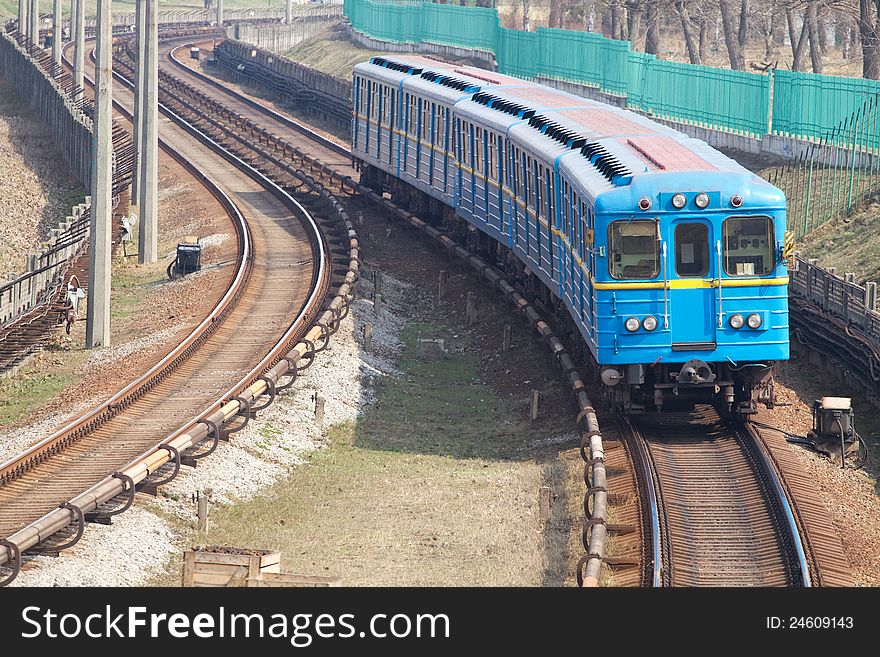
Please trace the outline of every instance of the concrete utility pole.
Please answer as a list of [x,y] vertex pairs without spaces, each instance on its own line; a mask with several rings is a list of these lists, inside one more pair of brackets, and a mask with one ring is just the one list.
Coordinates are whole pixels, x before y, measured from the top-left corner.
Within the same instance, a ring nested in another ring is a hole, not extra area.
[[293,0],[287,0],[286,2],[285,21],[288,26],[292,23]]
[[142,108],[142,131],[143,139],[140,147],[141,161],[138,208],[141,220],[139,234],[138,260],[140,264],[157,262],[158,240],[158,56],[158,0],[146,0],[147,7],[145,16],[146,32],[145,58],[139,66],[142,70],[144,97]]
[[29,33],[30,41],[34,46],[38,47],[40,46],[39,39],[39,0],[30,0],[31,6],[30,4],[29,15],[30,22]]
[[142,157],[143,125],[144,79],[145,45],[147,41],[146,0],[138,0],[136,4],[136,44],[137,58],[135,70],[135,98],[133,131],[134,153],[134,169],[132,173],[131,193],[132,203],[139,204],[139,195],[140,173],[142,169]]
[[25,36],[27,35],[29,28],[28,19],[29,11],[29,0],[19,0],[18,13],[18,31],[20,35]]
[[84,62],[85,40],[84,14],[85,10],[85,0],[76,0],[75,18],[72,16],[72,33],[75,44],[74,65],[74,99],[83,93],[84,83]]
[[[95,86],[95,112],[93,128],[91,198],[90,238],[88,306],[86,336],[86,348],[107,347],[110,343],[111,244],[112,208],[112,14],[111,0],[97,0]],[[85,0],[79,0],[81,6]]]
[[222,27],[224,19],[224,0],[217,0],[217,16],[216,21],[218,27]]
[[62,22],[61,9],[61,0],[53,0],[53,30],[52,53],[53,62],[55,66],[60,66],[61,62]]

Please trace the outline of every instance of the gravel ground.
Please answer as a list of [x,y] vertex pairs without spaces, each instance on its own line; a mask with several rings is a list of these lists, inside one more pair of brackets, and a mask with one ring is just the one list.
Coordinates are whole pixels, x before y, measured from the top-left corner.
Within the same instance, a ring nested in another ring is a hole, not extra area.
[[[880,411],[864,400],[855,397],[853,401],[856,417],[856,428],[867,440],[872,450],[872,459],[865,470],[842,469],[830,459],[799,446],[791,446],[806,470],[814,479],[817,497],[824,501],[851,565],[856,583],[863,586],[880,586],[880,504],[877,478],[880,455],[877,439],[871,436],[871,427],[876,426],[880,417]],[[785,404],[770,411],[765,410],[760,413],[760,420],[794,435],[806,435],[812,426],[811,401],[825,395],[853,396],[826,382],[827,378],[814,366],[800,359],[778,366],[776,391],[778,399]]]
[[69,407],[52,412],[39,421],[4,433],[0,433],[0,463],[12,457],[51,433],[76,415],[90,408],[93,404],[86,402],[81,402]]
[[[13,582],[13,586],[131,586],[139,584],[154,565],[166,561],[171,554],[181,549],[167,523],[156,514],[140,506],[135,506],[127,512],[116,517],[110,527],[90,525],[79,543],[59,557],[43,556],[25,558],[20,575]],[[131,540],[132,535],[138,537],[137,544]]]
[[[165,568],[171,558],[183,549],[182,533],[196,522],[193,494],[210,490],[212,504],[228,504],[254,497],[303,461],[303,453],[324,446],[323,430],[317,424],[314,411],[315,394],[326,399],[323,429],[353,420],[372,399],[371,380],[394,372],[388,363],[401,349],[398,333],[406,321],[401,314],[402,298],[409,286],[386,275],[382,280],[384,304],[378,317],[371,301],[359,298],[324,352],[298,377],[297,382],[228,443],[221,442],[216,452],[194,468],[184,467],[176,480],[164,487],[157,498],[139,495],[140,504],[118,518],[111,526],[90,525],[80,544],[57,559],[42,557],[32,558],[15,584],[25,586],[140,586]],[[362,323],[373,323],[373,354],[362,353]]]
[[0,206],[3,215],[0,221],[0,272],[4,277],[9,272],[21,272],[26,268],[24,254],[34,251],[49,234],[49,230],[65,218],[70,210],[70,198],[77,186],[67,175],[67,169],[58,165],[60,156],[46,128],[32,116],[29,110],[4,79],[0,78]]

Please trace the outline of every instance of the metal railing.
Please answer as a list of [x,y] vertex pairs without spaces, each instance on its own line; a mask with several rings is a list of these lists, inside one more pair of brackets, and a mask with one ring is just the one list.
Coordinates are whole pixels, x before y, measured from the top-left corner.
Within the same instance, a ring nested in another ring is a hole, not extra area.
[[845,273],[843,277],[839,276],[834,268],[821,267],[816,259],[804,259],[799,257],[797,270],[791,273],[789,291],[809,301],[817,307],[836,316],[859,329],[877,345],[877,350],[880,351],[880,313],[877,309],[877,282],[866,282],[864,286],[856,284],[853,273]]

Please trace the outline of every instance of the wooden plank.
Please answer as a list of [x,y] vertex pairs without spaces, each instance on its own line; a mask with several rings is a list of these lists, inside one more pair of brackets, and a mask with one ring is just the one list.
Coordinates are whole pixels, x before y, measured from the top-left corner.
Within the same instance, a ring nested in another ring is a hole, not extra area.
[[275,551],[264,555],[261,558],[261,566],[264,567],[275,564],[280,564],[281,559],[281,555],[279,551]]
[[242,566],[247,567],[246,564],[235,565],[219,564],[197,563],[194,566],[194,572],[198,574],[224,574],[229,576]]
[[222,586],[226,587],[230,579],[230,574],[218,574],[196,573],[194,577],[194,586],[198,587],[208,585]]
[[282,574],[264,573],[260,578],[248,578],[247,583],[247,587],[336,587],[341,586],[341,578],[337,577],[299,575],[295,574]]
[[239,565],[248,565],[253,555],[238,555],[202,552],[195,552],[195,563],[209,563]]
[[195,556],[194,552],[191,549],[184,552],[184,561],[182,575],[182,586],[187,587],[193,587],[193,580]]
[[253,556],[248,565],[248,573],[247,577],[254,578],[259,577],[261,564],[261,556]]
[[226,587],[242,587],[246,586],[248,570],[245,566],[239,566],[227,583]]

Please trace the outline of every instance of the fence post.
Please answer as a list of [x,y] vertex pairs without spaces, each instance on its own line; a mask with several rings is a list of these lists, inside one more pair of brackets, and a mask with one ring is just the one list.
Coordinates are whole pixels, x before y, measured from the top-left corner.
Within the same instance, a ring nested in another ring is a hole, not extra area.
[[872,311],[876,311],[877,299],[877,282],[866,282],[865,289],[865,305],[867,310]]

